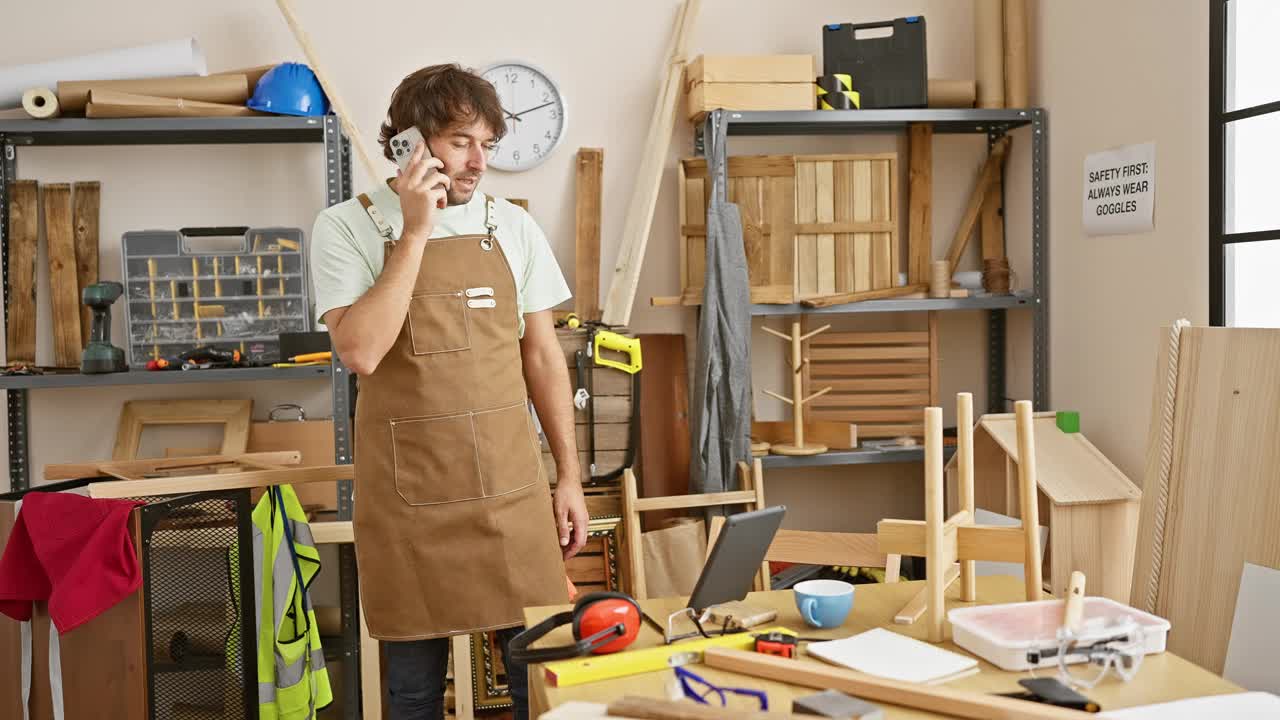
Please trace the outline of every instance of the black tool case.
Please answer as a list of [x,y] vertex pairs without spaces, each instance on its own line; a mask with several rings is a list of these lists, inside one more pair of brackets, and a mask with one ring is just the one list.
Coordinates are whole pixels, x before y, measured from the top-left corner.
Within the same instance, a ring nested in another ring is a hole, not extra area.
[[[923,108],[928,104],[927,89],[926,26],[924,16],[910,16],[889,21],[855,24],[850,23],[825,25],[823,31],[823,74],[828,76],[840,73],[851,75],[853,87],[860,95],[862,109],[883,108]],[[875,32],[883,28],[892,28],[892,34],[885,36]]]

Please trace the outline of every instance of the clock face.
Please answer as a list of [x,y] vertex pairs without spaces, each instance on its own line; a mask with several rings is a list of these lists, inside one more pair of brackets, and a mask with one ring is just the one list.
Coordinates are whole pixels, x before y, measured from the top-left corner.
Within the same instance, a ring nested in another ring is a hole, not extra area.
[[490,165],[500,170],[513,171],[527,170],[541,163],[559,143],[564,134],[566,124],[565,101],[554,81],[540,69],[523,62],[504,62],[489,66],[481,75],[495,87],[506,115],[507,133],[497,146],[489,161]]

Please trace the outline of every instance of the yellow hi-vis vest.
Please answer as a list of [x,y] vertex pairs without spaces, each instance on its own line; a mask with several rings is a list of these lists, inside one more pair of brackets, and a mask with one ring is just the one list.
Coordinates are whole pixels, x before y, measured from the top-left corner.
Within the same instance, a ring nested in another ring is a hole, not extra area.
[[318,628],[307,588],[320,569],[319,556],[304,511],[290,485],[272,486],[263,496],[252,513],[253,526],[255,597],[257,612],[257,669],[260,720],[311,720],[318,711],[333,700]]

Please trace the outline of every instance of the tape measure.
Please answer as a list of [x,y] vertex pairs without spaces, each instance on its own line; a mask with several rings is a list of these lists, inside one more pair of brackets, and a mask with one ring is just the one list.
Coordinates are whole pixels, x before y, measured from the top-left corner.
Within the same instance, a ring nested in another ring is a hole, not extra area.
[[860,109],[860,94],[852,88],[851,74],[834,74],[818,77],[815,82],[815,91],[817,102],[817,110],[847,110]]

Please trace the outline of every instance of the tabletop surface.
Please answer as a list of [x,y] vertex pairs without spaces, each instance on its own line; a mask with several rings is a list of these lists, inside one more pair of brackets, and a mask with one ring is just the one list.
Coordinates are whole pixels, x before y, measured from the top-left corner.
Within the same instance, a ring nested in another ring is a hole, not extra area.
[[[1145,657],[1135,679],[1127,684],[1112,675],[1084,694],[1108,710],[1206,695],[1237,692],[1243,689],[1167,651]],[[895,625],[891,619],[925,584],[921,581],[886,584],[864,584],[856,586],[854,608],[842,627],[825,630],[809,628],[798,615],[791,590],[751,593],[746,603],[778,610],[778,619],[767,626],[779,625],[798,631],[803,637],[843,638],[880,626],[923,641],[926,633],[922,620],[910,625]],[[531,717],[570,700],[607,703],[624,695],[663,697],[673,673],[668,670],[561,688],[547,687],[541,666],[530,666],[530,693]],[[817,692],[813,689],[747,677],[698,665],[691,668],[712,683],[766,690],[771,710],[789,711],[792,699]],[[1004,576],[978,577],[978,603],[959,602],[959,582],[947,592],[947,609],[1023,600],[1023,580]],[[1030,672],[1005,672],[979,659],[981,672],[946,683],[945,687],[989,693],[1021,691],[1017,680],[1033,676]],[[642,608],[660,622],[684,605],[685,598],[663,598],[641,601]],[[889,719],[939,717],[935,714],[882,704]],[[632,648],[660,646],[663,638],[653,629],[644,624]],[[569,606],[526,608],[525,620],[528,627]],[[534,646],[567,644],[573,639],[569,626],[561,626]],[[969,655],[948,640],[939,647]],[[1056,669],[1039,669],[1039,676],[1056,676]],[[822,663],[816,659],[804,657],[797,662]]]

